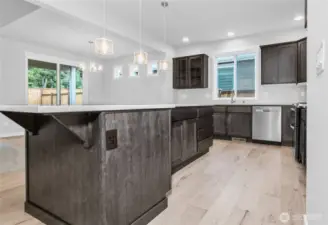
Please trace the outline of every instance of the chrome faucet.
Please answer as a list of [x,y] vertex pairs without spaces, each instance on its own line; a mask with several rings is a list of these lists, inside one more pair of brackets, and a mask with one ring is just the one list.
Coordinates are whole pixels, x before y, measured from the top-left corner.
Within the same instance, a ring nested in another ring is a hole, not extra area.
[[231,104],[235,103],[237,101],[233,98],[235,97],[235,92],[236,91],[232,90],[231,97]]

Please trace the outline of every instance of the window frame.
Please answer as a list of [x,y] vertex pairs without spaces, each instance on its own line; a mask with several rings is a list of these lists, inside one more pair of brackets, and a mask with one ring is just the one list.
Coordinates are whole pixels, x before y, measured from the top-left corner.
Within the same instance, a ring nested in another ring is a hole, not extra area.
[[[123,66],[119,65],[113,67],[113,72],[114,76],[113,77],[115,80],[120,79],[123,77]],[[116,75],[117,70],[118,72],[119,70],[121,75],[119,76]]]
[[[46,62],[54,64],[56,64],[57,70],[57,77],[60,76],[60,65],[65,65],[74,67],[78,67],[82,63],[81,62],[73,60],[69,60],[64,58],[42,54],[26,51],[25,52],[25,72],[24,70],[25,76],[25,104],[28,105],[29,96],[28,77],[28,70],[29,72],[28,64],[29,60],[34,60]],[[86,104],[87,103],[88,95],[88,82],[87,75],[84,71],[82,77],[82,88],[83,92],[82,99],[82,104]]]
[[[212,99],[215,100],[229,100],[232,98],[230,97],[218,97],[218,87],[217,89],[218,78],[217,67],[218,69],[217,62],[217,58],[226,57],[234,57],[234,79],[233,77],[234,85],[234,94],[235,92],[234,99],[237,100],[257,100],[258,98],[258,92],[259,88],[258,85],[258,81],[260,73],[260,48],[258,45],[257,47],[245,49],[246,50],[236,51],[226,52],[214,55],[213,72],[214,70]],[[237,94],[237,76],[236,59],[238,55],[242,55],[243,54],[254,54],[255,56],[255,87],[255,93],[254,97],[238,97]]]

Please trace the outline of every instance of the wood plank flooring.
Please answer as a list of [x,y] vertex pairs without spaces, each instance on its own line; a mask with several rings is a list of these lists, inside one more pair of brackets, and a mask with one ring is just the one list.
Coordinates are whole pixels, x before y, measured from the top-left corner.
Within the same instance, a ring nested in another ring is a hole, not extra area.
[[[288,212],[291,218],[286,224],[293,225],[302,225],[301,217],[305,212],[305,171],[293,160],[291,148],[227,141],[215,141],[209,153],[176,173],[173,177],[172,190],[168,195],[169,201],[169,207],[148,225],[263,225],[282,224],[279,219],[281,212]],[[24,180],[24,171],[0,174],[0,225],[36,225],[42,223],[25,213],[23,207],[25,195]]]

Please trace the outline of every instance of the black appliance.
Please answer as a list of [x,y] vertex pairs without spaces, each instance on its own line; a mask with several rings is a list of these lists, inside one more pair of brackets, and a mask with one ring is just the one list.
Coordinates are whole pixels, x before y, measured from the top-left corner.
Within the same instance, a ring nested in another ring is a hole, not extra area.
[[[292,128],[294,132],[293,145],[293,149],[294,157],[297,162],[302,163],[305,161],[306,155],[306,144],[304,144],[304,142],[306,143],[306,136],[304,136],[304,131],[301,136],[301,111],[305,109],[306,109],[306,103],[296,103],[298,104],[293,104],[293,106],[290,111],[291,115],[291,120],[290,124],[291,130]],[[303,132],[304,130],[304,126],[302,130]],[[306,133],[306,129],[305,127],[305,131]],[[302,154],[301,152],[302,149]]]

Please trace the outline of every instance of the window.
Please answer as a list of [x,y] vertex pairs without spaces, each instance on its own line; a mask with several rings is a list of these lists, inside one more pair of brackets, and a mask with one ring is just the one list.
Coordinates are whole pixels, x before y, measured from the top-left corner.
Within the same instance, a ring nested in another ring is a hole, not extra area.
[[158,65],[156,61],[154,61],[149,63],[148,64],[148,75],[157,75],[158,73]]
[[130,65],[130,69],[129,74],[131,77],[138,77],[139,75],[139,69],[138,65]]
[[121,66],[118,66],[114,67],[114,78],[117,79],[122,77],[123,75],[123,70]]
[[83,94],[82,87],[83,83],[82,78],[82,71],[78,68],[74,66],[60,64],[41,61],[38,60],[28,59],[28,105],[67,105],[82,104],[83,100]]
[[237,98],[255,98],[256,66],[256,53],[246,53],[224,57],[220,57],[216,58],[217,71],[216,76],[217,83],[216,86],[216,98],[228,98],[234,96]]

